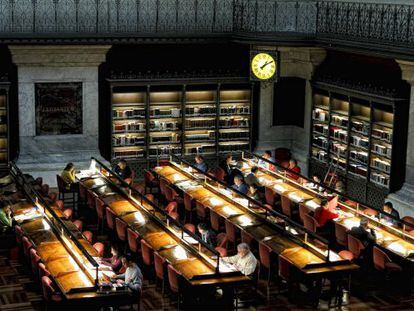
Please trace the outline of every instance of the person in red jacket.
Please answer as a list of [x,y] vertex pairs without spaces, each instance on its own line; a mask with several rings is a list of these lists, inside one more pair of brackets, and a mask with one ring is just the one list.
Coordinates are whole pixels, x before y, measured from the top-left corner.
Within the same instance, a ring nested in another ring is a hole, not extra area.
[[334,229],[335,229],[333,220],[339,217],[339,214],[334,212],[334,209],[328,200],[324,199],[321,202],[321,206],[316,209],[314,213],[314,217],[317,221],[319,225],[319,232],[325,234],[329,240],[333,239],[334,237]]
[[[288,170],[289,169],[293,172],[288,172],[288,177],[293,179],[296,180],[297,180],[301,177],[298,174],[299,174],[302,172],[301,171],[300,167],[297,164],[297,160],[293,159],[292,158],[289,162]],[[295,173],[299,173],[297,174],[295,174]]]

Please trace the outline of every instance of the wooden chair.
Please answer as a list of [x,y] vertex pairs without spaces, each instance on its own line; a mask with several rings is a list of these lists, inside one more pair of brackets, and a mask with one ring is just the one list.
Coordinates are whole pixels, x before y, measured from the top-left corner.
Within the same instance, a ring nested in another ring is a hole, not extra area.
[[39,275],[39,276],[41,280],[43,276],[45,276],[49,277],[51,275],[49,271],[50,270],[47,270],[46,266],[41,262],[38,263]]
[[95,204],[96,211],[97,215],[98,223],[98,231],[103,232],[105,221],[106,215],[105,206],[105,202],[101,199],[98,197],[96,197]]
[[110,230],[114,230],[115,228],[115,222],[116,214],[108,207],[106,207],[106,217],[107,225]]
[[261,267],[267,268],[266,269],[268,273],[267,276],[267,299],[269,300],[271,278],[272,273],[273,275],[274,264],[275,260],[274,255],[269,247],[260,242],[259,243],[259,253],[260,263]]
[[208,211],[209,209],[202,203],[198,201],[196,201],[196,214],[199,221],[205,221],[205,220],[208,216]]
[[189,218],[188,221],[191,222],[192,222],[192,218],[193,210],[195,206],[195,201],[189,194],[185,193],[184,194],[184,199],[185,217],[184,221],[187,221],[187,217],[189,214]]
[[62,199],[64,202],[66,199],[66,195],[69,195],[70,199],[68,202],[69,204],[71,203],[73,208],[75,208],[76,200],[76,191],[72,189],[67,189],[66,187],[66,183],[62,178],[60,175],[56,175],[57,184],[59,192],[59,194],[58,199]]
[[126,242],[127,238],[127,225],[124,221],[119,218],[115,218],[115,224],[117,236],[120,241],[125,242]]
[[138,254],[140,251],[140,237],[138,233],[130,228],[127,228],[127,236],[128,246],[131,252]]
[[83,226],[83,222],[80,220],[76,220],[74,221],[73,222],[73,223],[77,228],[80,232],[82,232]]
[[173,265],[168,264],[167,268],[168,278],[169,283],[171,292],[177,295],[177,309],[180,310],[181,303],[181,299],[180,282],[181,273],[172,266]]
[[83,231],[82,234],[87,241],[91,244],[93,243],[93,234],[92,232],[87,230],[88,231]]
[[235,250],[236,250],[238,238],[237,229],[235,225],[226,219],[225,218],[225,223],[226,235],[229,242],[232,243],[234,251]]
[[150,171],[146,170],[144,170],[144,177],[145,187],[145,191],[146,193],[148,188],[149,189],[149,193],[152,193],[154,188],[158,190],[159,186],[159,182],[154,175]]
[[43,297],[45,301],[48,305],[55,303],[59,303],[62,301],[62,297],[61,293],[56,290],[51,279],[47,276],[43,276],[41,281],[42,285]]
[[392,261],[387,254],[376,246],[374,246],[373,249],[373,258],[374,266],[377,270],[381,271],[385,271],[387,273],[402,272],[402,267],[397,264],[393,262]]
[[223,227],[222,223],[222,219],[221,216],[214,211],[212,210],[210,210],[210,225],[213,230],[217,232],[221,231],[221,230]]
[[346,247],[344,248],[348,248],[348,239],[347,235],[348,235],[346,227],[342,226],[342,225],[335,222],[335,232],[336,242],[340,245]]
[[161,281],[162,296],[163,294],[164,296],[165,288],[165,281],[167,273],[167,263],[165,259],[156,252],[154,252],[154,266],[156,278]]
[[266,203],[274,208],[275,207],[278,200],[279,196],[274,190],[268,187],[265,187],[265,199]]
[[281,203],[282,213],[292,219],[294,213],[293,212],[292,207],[292,203],[290,199],[286,196],[282,195],[281,198]]
[[365,247],[361,241],[357,238],[353,236],[350,234],[348,234],[348,245],[349,251],[353,254],[355,259],[359,259],[363,250],[365,249]]
[[402,217],[402,220],[408,224],[405,224],[405,230],[408,231],[414,230],[414,218],[410,216],[406,216]]
[[104,244],[100,242],[95,242],[97,243],[93,244],[93,248],[96,250],[98,257],[103,257],[105,248]]

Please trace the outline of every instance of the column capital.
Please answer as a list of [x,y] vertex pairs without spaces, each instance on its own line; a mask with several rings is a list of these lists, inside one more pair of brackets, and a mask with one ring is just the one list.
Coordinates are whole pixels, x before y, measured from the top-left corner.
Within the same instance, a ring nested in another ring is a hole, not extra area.
[[402,60],[398,60],[399,59],[396,60],[402,72],[402,79],[406,81],[412,85],[413,87],[414,85],[414,62],[410,61]]
[[34,67],[75,67],[98,66],[105,61],[107,52],[111,47],[111,45],[43,45],[8,45],[11,54],[13,63],[19,66]]

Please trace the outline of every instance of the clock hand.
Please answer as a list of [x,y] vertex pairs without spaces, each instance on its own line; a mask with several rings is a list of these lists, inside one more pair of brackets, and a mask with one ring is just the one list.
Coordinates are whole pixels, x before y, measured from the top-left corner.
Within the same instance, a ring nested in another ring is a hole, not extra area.
[[259,68],[262,70],[265,69],[263,68],[270,64],[274,62],[272,61],[268,61],[270,62],[267,62]]

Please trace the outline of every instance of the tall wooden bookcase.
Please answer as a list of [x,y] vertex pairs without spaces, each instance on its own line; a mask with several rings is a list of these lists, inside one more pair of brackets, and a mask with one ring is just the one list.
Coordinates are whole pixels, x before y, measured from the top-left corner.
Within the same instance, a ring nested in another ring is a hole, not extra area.
[[9,124],[10,126],[9,117],[9,87],[10,83],[6,82],[0,82],[0,170],[7,168],[8,163],[10,159],[10,135]]
[[325,176],[329,164],[336,166],[338,175],[346,181],[348,194],[354,198],[380,208],[387,193],[400,189],[404,181],[407,139],[408,115],[409,99],[388,97],[365,93],[324,83],[313,83],[313,98],[310,158],[310,172]]

